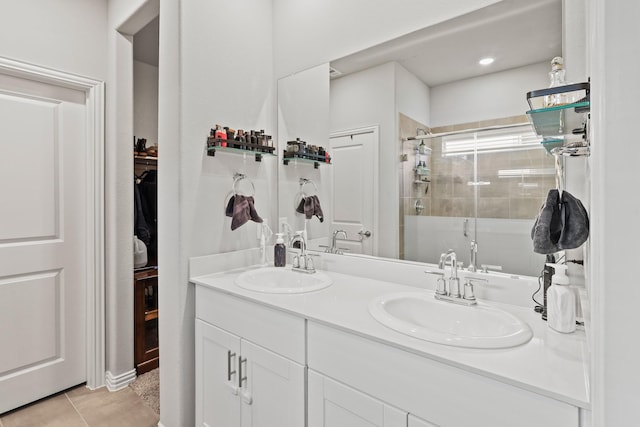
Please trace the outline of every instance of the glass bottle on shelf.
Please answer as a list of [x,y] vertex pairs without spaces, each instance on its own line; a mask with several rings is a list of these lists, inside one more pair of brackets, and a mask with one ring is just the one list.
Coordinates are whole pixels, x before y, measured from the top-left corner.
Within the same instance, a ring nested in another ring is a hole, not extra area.
[[[565,76],[564,62],[562,57],[554,57],[551,62],[551,72],[549,73],[550,83],[550,88],[558,87],[566,85]],[[564,105],[571,102],[565,93],[560,93],[556,94],[546,95],[544,99],[544,104],[545,108]]]

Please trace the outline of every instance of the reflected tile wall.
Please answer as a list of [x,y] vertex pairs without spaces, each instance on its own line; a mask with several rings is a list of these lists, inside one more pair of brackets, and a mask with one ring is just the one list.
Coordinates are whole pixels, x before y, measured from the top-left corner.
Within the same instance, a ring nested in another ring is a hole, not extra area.
[[[477,161],[478,181],[489,183],[475,187],[468,184],[474,180],[474,155],[443,157],[441,137],[424,141],[433,149],[430,162],[431,172],[431,181],[428,192],[424,194],[424,185],[414,184],[415,178],[414,168],[416,159],[414,153],[415,143],[410,141],[403,144],[404,153],[408,155],[408,160],[402,163],[399,179],[401,199],[400,204],[401,232],[404,226],[404,215],[422,215],[464,217],[473,217],[475,213],[474,196],[476,189],[478,193],[478,217],[483,218],[516,219],[531,219],[535,217],[546,196],[548,190],[555,187],[554,175],[531,176],[525,173],[514,177],[499,177],[499,170],[538,169],[553,171],[554,166],[553,157],[547,154],[541,146],[534,149],[511,152],[489,153],[479,154]],[[520,116],[431,129],[433,133],[437,133],[526,122],[526,117]],[[400,114],[400,138],[416,135],[416,128],[425,126],[405,116]],[[421,213],[416,212],[415,203],[419,198],[425,207]],[[401,253],[404,245],[401,240]]]
[[[426,125],[400,113],[399,116],[399,144],[398,152],[407,155],[407,161],[399,161],[399,173],[398,182],[400,187],[399,192],[400,197],[399,204],[399,259],[405,259],[404,249],[405,247],[404,240],[404,219],[405,215],[431,215],[431,202],[432,184],[416,183],[416,176],[415,171],[416,159],[415,148],[419,141],[404,141],[409,137],[417,135],[417,128],[428,129]],[[424,207],[419,213],[415,207],[418,199]],[[424,143],[432,149],[432,142],[428,140]],[[433,168],[431,161],[428,167]]]

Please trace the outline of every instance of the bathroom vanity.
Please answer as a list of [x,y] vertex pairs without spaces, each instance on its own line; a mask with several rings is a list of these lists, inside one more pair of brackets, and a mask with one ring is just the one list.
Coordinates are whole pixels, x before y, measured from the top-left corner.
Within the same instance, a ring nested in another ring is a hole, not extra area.
[[[208,274],[193,267],[191,282],[196,286],[196,426],[223,426],[334,427],[343,426],[428,427],[435,426],[524,426],[583,427],[584,412],[589,409],[586,369],[586,344],[583,330],[571,335],[555,334],[530,308],[496,302],[489,304],[524,320],[534,335],[526,344],[508,348],[468,348],[438,344],[397,332],[375,320],[368,311],[370,302],[382,295],[406,292],[433,294],[431,279],[417,266],[406,266],[402,277],[415,275],[426,286],[422,289],[391,281],[359,276],[331,270],[331,263],[325,263],[323,272],[333,281],[332,285],[317,291],[289,293],[256,292],[237,285],[238,277],[246,271],[255,273],[260,267],[248,267]],[[375,276],[376,260],[359,261],[370,264],[368,273]]]

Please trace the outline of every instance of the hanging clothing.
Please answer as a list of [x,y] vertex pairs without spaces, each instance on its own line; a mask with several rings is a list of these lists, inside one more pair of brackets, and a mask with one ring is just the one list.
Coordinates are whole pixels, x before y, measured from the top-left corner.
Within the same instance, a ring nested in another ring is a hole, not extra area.
[[140,177],[140,181],[138,186],[144,218],[150,231],[150,241],[147,246],[148,252],[150,256],[157,256],[157,170],[146,170]]
[[142,201],[138,184],[134,181],[134,233],[147,247],[151,241],[151,232],[146,221],[143,210],[142,205]]

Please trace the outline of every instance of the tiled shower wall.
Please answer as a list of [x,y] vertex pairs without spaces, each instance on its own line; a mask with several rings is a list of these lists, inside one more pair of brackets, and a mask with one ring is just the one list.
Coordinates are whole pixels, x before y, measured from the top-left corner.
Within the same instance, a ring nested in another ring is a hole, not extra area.
[[[433,150],[430,161],[431,179],[429,186],[415,183],[415,148],[418,141],[404,141],[407,137],[416,136],[416,129],[427,127],[400,113],[399,122],[402,153],[407,155],[407,161],[401,162],[400,175],[400,209],[399,252],[400,258],[404,260],[404,215],[411,215],[453,217],[475,217],[474,195],[475,187],[467,184],[474,180],[474,155],[442,157],[442,138],[427,139],[423,142]],[[502,169],[554,169],[554,160],[541,146],[530,150],[482,154],[478,154],[478,181],[490,182],[488,185],[477,186],[478,197],[477,218],[513,219],[534,219],[549,189],[555,187],[554,175],[507,178],[498,178],[498,171]],[[431,133],[438,133],[526,122],[526,116],[515,116],[510,118],[435,128],[431,129]],[[420,212],[416,211],[415,206],[419,200],[425,208]]]
[[[405,215],[416,215],[415,205],[419,198],[425,208],[421,214],[426,214],[430,215],[431,209],[431,195],[426,184],[414,184],[415,176],[414,170],[416,162],[415,149],[416,145],[416,141],[406,141],[407,137],[416,136],[418,128],[423,129],[429,129],[426,125],[418,122],[401,113],[400,112],[399,117],[400,154],[407,155],[407,161],[401,161],[399,172],[400,197],[399,204],[399,259],[405,259],[404,219]],[[431,148],[432,146],[432,140],[425,140],[425,144]]]

